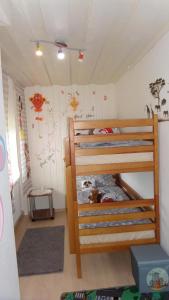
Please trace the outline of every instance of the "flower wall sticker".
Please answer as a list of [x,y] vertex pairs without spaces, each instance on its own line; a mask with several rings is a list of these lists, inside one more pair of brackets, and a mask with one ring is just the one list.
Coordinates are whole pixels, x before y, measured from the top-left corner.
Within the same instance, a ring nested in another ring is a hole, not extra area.
[[72,107],[73,111],[76,111],[79,105],[79,103],[75,96],[73,96],[70,100],[70,106]]
[[31,103],[32,101],[33,107],[35,112],[41,112],[42,110],[43,105],[46,101],[46,100],[40,93],[36,93],[31,97],[30,98]]
[[5,165],[6,155],[6,150],[5,143],[2,137],[0,135],[0,171],[2,171]]
[[3,204],[0,196],[0,241],[2,238],[3,231],[4,219]]

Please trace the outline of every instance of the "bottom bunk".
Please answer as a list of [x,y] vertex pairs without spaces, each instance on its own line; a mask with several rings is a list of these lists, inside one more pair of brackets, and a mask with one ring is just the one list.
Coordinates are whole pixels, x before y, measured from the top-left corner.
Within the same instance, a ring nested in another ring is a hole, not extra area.
[[[109,174],[104,175],[86,176],[77,176],[76,184],[77,192],[77,201],[72,200],[72,211],[71,216],[74,218],[68,221],[71,226],[70,238],[72,247],[71,252],[76,254],[78,258],[78,269],[80,269],[80,255],[87,253],[108,252],[120,249],[124,249],[129,247],[132,245],[154,243],[158,242],[156,236],[156,219],[154,199],[143,199],[133,190],[129,187],[121,180],[119,175],[113,176]],[[81,273],[79,270],[79,277]]]

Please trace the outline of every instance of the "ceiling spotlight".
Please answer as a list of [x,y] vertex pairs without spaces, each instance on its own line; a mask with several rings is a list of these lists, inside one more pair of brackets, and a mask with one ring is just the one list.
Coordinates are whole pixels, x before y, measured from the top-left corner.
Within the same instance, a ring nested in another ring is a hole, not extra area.
[[84,59],[84,53],[86,50],[87,49],[79,48],[69,47],[66,42],[55,40],[56,41],[51,41],[39,39],[40,40],[33,40],[30,42],[36,43],[36,52],[35,52],[37,56],[42,56],[43,54],[42,50],[41,49],[40,44],[49,44],[54,46],[58,48],[57,54],[57,58],[60,60],[63,60],[65,58],[65,54],[63,50],[66,49],[66,51],[73,51],[78,52],[78,59],[81,63]]
[[36,54],[38,56],[42,56],[43,54],[43,53],[40,47],[39,42],[37,42],[36,47],[35,55]]
[[65,57],[65,55],[61,48],[59,48],[57,53],[57,57],[59,60],[63,60]]
[[84,60],[84,52],[80,50],[79,52],[78,61],[81,62]]

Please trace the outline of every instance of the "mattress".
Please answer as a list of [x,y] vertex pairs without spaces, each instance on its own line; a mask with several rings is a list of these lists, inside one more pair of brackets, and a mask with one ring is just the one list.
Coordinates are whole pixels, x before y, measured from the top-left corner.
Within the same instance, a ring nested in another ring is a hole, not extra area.
[[89,156],[82,156],[76,157],[76,165],[81,165],[100,164],[121,163],[130,162],[152,161],[153,161],[153,153],[149,152],[144,152],[139,153],[134,153],[116,154],[101,155]]
[[142,239],[148,239],[153,238],[155,237],[155,233],[154,230],[149,230],[147,231],[128,232],[123,233],[105,234],[97,235],[85,236],[81,236],[80,239],[80,244],[89,244],[104,243],[117,242],[129,240],[130,241]]
[[[82,183],[87,180],[91,182],[95,186],[103,193],[103,198],[107,196],[115,201],[121,201],[128,200],[129,198],[120,187],[115,184],[115,179],[109,174],[104,175],[86,176],[77,176],[78,203],[81,204],[85,203],[89,203],[88,196],[89,191],[90,193],[90,188],[86,190],[81,190],[80,187],[83,187]],[[149,230],[147,231],[131,232],[119,233],[107,234],[84,236],[80,236],[80,244],[84,244],[103,243],[115,242],[129,240],[145,239],[154,238],[155,236],[154,230]],[[134,225],[149,224],[153,222],[149,219],[126,220],[124,215],[124,220],[116,221],[111,221],[91,223],[79,224],[79,229],[88,229],[113,227]],[[99,210],[95,210],[83,211],[79,212],[79,216],[83,217],[84,216],[110,215],[125,214],[131,213],[134,214],[143,211],[143,209],[139,207],[132,208],[118,208]]]
[[[100,164],[104,164],[128,162],[134,162],[149,161],[153,161],[153,153],[151,152],[141,152],[137,153],[133,153],[115,154],[100,155],[90,156],[82,156],[76,157],[76,165]],[[131,141],[117,141],[107,142],[101,143],[103,142],[97,143],[80,143],[80,148],[86,149],[93,148],[106,148],[113,147],[113,148],[117,147],[121,147],[125,148],[126,147],[137,146],[141,146],[152,145],[152,141],[137,141],[139,140],[134,141],[130,140]]]

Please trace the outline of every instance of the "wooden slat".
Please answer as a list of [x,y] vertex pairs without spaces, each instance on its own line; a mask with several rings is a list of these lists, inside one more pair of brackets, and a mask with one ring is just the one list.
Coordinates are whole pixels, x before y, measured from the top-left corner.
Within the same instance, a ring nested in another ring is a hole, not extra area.
[[153,171],[154,165],[152,161],[141,161],[143,162],[139,162],[119,163],[108,164],[80,165],[76,165],[76,175],[79,176],[89,175],[106,174],[126,173],[129,172],[144,172]]
[[156,235],[157,241],[160,242],[160,222],[159,205],[159,175],[158,158],[158,116],[156,115],[154,115],[154,196],[155,202],[156,220],[157,226]]
[[153,133],[149,132],[136,132],[134,133],[125,133],[115,134],[101,135],[103,134],[97,135],[82,135],[74,136],[74,142],[77,143],[88,143],[103,142],[118,141],[137,140],[153,140],[154,138],[154,137]]
[[154,219],[155,215],[155,212],[153,211],[146,211],[142,212],[135,212],[134,214],[132,213],[117,214],[113,215],[107,215],[89,216],[82,216],[78,217],[79,223],[80,224],[94,223],[101,222],[122,221],[120,220],[136,220],[150,218]]
[[70,157],[70,150],[69,139],[67,136],[64,140],[64,145],[65,155],[64,159],[65,163],[66,166],[70,166],[70,160],[71,162]]
[[82,254],[93,253],[110,252],[124,249],[128,249],[131,246],[138,245],[151,244],[158,243],[156,239],[157,238],[149,238],[151,239],[146,239],[130,240],[118,242],[110,243],[104,243],[90,244],[86,244],[80,245],[80,253]]
[[99,228],[81,229],[79,230],[80,236],[87,236],[94,235],[107,234],[118,233],[129,232],[146,231],[151,230],[155,230],[156,226],[154,223],[150,223],[152,224],[146,224],[134,225],[118,226],[103,228]]
[[112,120],[106,119],[104,120],[95,120],[79,121],[75,121],[74,123],[74,127],[76,130],[79,129],[84,129],[103,128],[107,128],[116,127],[120,128],[127,127],[138,127],[153,126],[153,119],[120,119],[122,120],[116,119]]
[[116,184],[118,185],[129,195],[130,199],[140,199],[144,200],[143,199],[139,193],[134,189],[125,182],[127,181],[125,181],[121,178],[120,174],[118,175],[116,175]]
[[70,253],[75,253],[75,244],[76,240],[75,233],[75,219],[74,215],[75,211],[73,205],[73,199],[72,186],[71,179],[72,175],[71,168],[70,166],[66,168],[66,197],[67,215],[68,225],[69,237],[69,241]]
[[152,206],[154,203],[154,199],[148,199],[142,200],[138,199],[140,200],[131,200],[117,201],[110,203],[105,203],[87,204],[79,204],[78,206],[78,210],[79,212],[84,211],[89,211],[113,209],[114,208],[126,208],[143,207]]
[[85,149],[81,148],[81,149],[77,147],[76,149],[75,147],[75,155],[78,156],[88,156],[99,155],[116,154],[132,153],[153,152],[154,150],[154,146],[152,145],[148,145],[144,146],[134,146],[130,147],[126,146],[122,147],[118,147],[100,148],[91,148]]
[[[71,182],[72,184],[72,194],[74,201],[77,201],[76,181],[76,173],[75,160],[75,156],[74,137],[74,124],[72,119],[69,119],[69,129],[70,147],[71,166],[72,178]],[[75,248],[76,258],[77,274],[78,278],[81,278],[82,273],[81,272],[81,264],[80,249],[79,236],[78,217],[78,211],[74,209],[74,215],[75,233]]]

